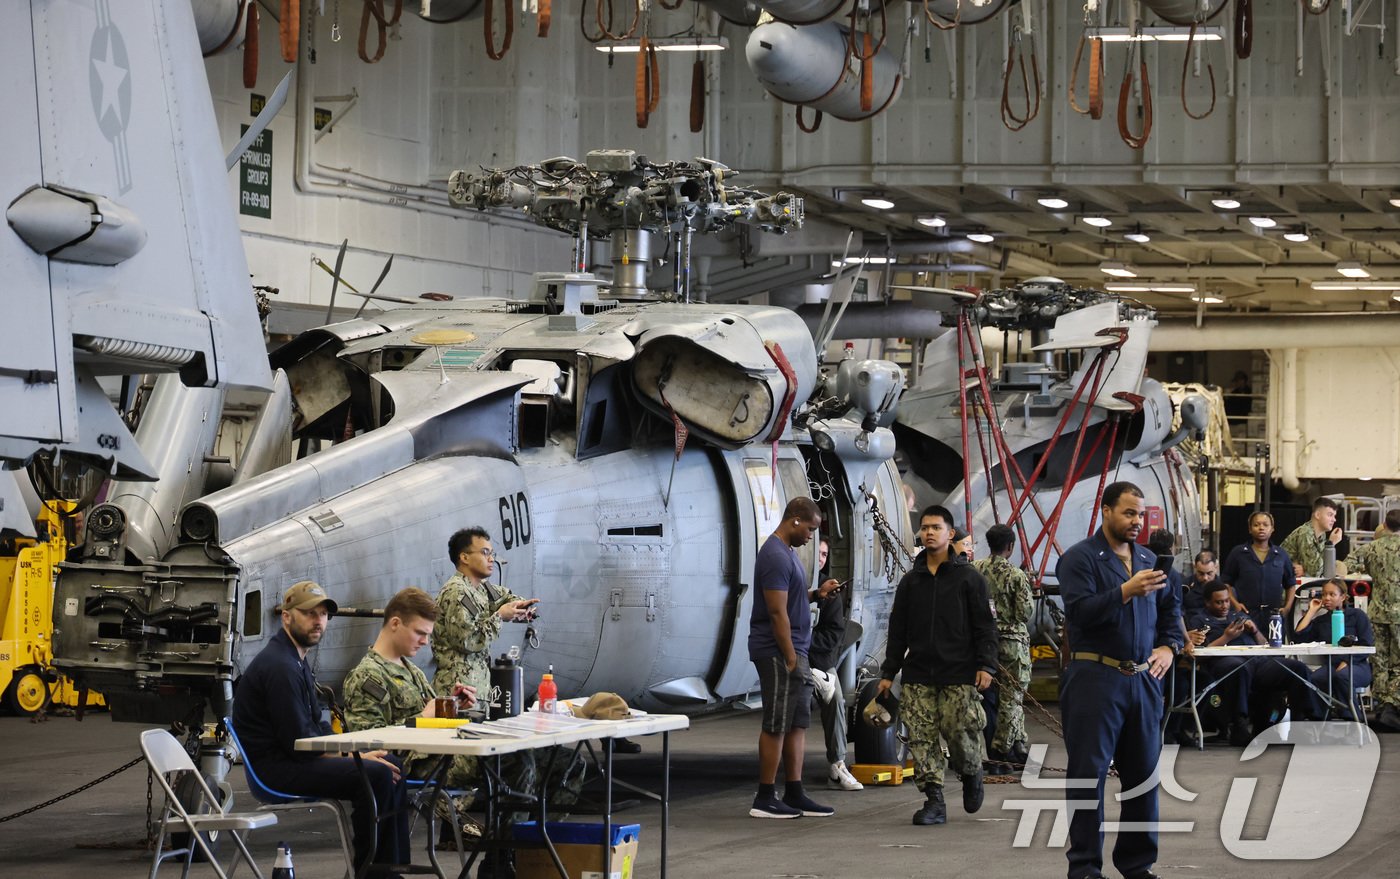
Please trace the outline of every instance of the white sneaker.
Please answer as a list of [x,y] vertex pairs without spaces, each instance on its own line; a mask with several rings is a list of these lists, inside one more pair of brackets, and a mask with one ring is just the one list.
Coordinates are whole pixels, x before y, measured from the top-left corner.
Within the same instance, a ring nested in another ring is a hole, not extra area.
[[839,761],[830,765],[828,780],[828,788],[850,791],[858,791],[863,789],[864,785],[854,778],[843,761]]
[[834,680],[826,671],[812,668],[811,673],[815,693],[821,702],[829,703],[834,696],[835,684]]

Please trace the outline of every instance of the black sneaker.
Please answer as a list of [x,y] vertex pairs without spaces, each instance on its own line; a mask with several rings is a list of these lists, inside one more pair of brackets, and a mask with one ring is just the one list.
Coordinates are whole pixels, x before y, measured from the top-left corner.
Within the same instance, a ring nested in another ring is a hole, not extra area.
[[801,818],[804,813],[801,809],[790,806],[773,796],[766,798],[756,798],[749,812],[750,816],[756,818],[789,819]]
[[784,795],[782,803],[791,808],[799,810],[800,814],[807,817],[828,817],[833,816],[835,812],[834,808],[816,803],[804,793]]

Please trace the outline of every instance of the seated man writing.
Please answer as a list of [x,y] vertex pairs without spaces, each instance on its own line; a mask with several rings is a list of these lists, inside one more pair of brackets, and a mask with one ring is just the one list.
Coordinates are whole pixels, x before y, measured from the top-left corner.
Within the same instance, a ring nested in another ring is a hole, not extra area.
[[[401,778],[401,761],[383,750],[360,753],[372,798],[368,795],[356,760],[350,756],[295,751],[295,740],[332,733],[317,698],[315,676],[305,658],[310,649],[320,643],[330,619],[339,606],[313,581],[300,581],[286,591],[281,604],[282,627],[250,663],[237,683],[232,720],[242,746],[245,763],[271,788],[289,795],[349,800],[353,803],[352,824],[354,852],[357,867],[371,860],[380,864],[408,863],[408,821]],[[376,812],[388,816],[379,822],[377,850],[373,846]]]
[[[436,695],[424,672],[409,660],[429,642],[438,614],[436,601],[422,589],[409,587],[394,595],[385,607],[382,628],[374,643],[359,663],[346,677],[343,688],[346,726],[351,731],[398,725],[413,717],[433,717]],[[470,788],[476,786],[478,775],[478,758],[466,755],[453,757],[447,776],[447,785],[457,788]],[[415,779],[426,779],[437,765],[438,756],[412,753],[404,757],[406,774]],[[453,696],[466,706],[474,704],[477,696],[474,688],[459,683],[453,685]]]

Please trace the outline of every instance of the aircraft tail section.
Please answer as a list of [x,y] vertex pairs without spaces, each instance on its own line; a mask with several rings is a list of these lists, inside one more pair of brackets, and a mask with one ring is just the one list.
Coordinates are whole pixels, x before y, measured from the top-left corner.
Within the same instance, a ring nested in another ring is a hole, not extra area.
[[0,273],[8,282],[6,342],[0,353],[0,458],[24,462],[38,449],[57,446],[103,461],[121,460],[121,450],[136,447],[130,435],[101,432],[89,449],[79,424],[86,416],[78,388],[83,377],[177,371],[188,386],[269,387],[270,375],[236,217],[230,208],[227,175],[189,0],[34,0],[0,7],[0,63],[11,85],[0,96],[10,149],[0,172],[0,199],[8,220],[0,234]]

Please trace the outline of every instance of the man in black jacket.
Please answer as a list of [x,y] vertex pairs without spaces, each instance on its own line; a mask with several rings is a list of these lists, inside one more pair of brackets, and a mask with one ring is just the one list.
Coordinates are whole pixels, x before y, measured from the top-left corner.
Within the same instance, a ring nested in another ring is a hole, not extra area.
[[984,756],[981,732],[986,720],[979,693],[991,685],[997,662],[997,635],[986,583],[966,559],[950,552],[954,526],[952,514],[941,506],[926,507],[920,518],[920,540],[924,548],[898,586],[890,615],[887,648],[877,698],[888,693],[894,677],[903,671],[902,716],[909,728],[909,746],[914,758],[916,786],[926,795],[926,803],[912,816],[915,826],[946,823],[943,783],[945,761],[938,737],[946,740],[951,760],[963,783],[963,805],[968,814],[980,810],[983,798],[982,763]]

